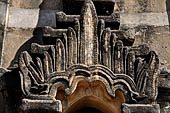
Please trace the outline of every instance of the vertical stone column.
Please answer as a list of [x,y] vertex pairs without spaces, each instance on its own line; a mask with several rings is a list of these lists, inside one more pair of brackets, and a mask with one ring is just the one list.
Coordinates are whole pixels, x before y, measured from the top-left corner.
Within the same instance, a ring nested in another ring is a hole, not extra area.
[[[8,9],[8,0],[0,0],[0,58],[1,60],[2,52],[2,46],[5,35],[5,30],[7,21],[7,17],[8,13],[7,15]],[[0,59],[0,63],[1,65],[1,61]]]

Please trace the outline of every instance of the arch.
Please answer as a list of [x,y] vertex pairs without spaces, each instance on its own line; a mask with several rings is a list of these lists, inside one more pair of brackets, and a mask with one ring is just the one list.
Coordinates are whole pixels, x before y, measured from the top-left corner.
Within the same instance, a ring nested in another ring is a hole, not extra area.
[[[99,81],[103,83],[109,95],[110,95],[113,97],[115,97],[115,91],[119,89],[120,90],[124,90],[124,87],[127,87],[127,90],[133,94],[138,96],[138,94],[136,91],[136,86],[133,80],[128,76],[124,74],[115,75],[112,71],[107,68],[107,67],[99,65],[95,66],[88,66],[82,65],[78,64],[80,65],[74,65],[70,67],[67,71],[68,72],[63,73],[64,75],[65,76],[61,76],[60,73],[52,73],[55,75],[51,75],[48,80],[49,83],[52,83],[51,89],[49,94],[51,97],[55,97],[57,92],[57,88],[59,88],[58,82],[61,81],[61,85],[63,84],[67,93],[65,94],[70,95],[75,92],[76,89],[79,82],[84,80],[90,83],[95,81]],[[122,87],[117,87],[116,88],[114,87],[118,85]],[[62,82],[61,80],[62,78]]]
[[121,107],[122,103],[125,103],[125,98],[122,92],[118,90],[117,90],[115,94],[116,94],[115,97],[110,96],[107,91],[106,88],[106,86],[100,81],[94,81],[90,83],[84,80],[80,81],[79,82],[75,91],[70,95],[66,96],[65,93],[64,89],[62,87],[58,89],[56,97],[57,100],[61,100],[63,107],[63,113],[73,113],[78,110],[83,108],[90,107],[94,108],[104,113],[121,113]]

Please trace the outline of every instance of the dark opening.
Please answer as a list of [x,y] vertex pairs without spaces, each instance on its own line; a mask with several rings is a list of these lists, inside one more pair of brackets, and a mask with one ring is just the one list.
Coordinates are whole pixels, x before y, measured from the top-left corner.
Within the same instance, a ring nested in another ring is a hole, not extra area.
[[80,109],[74,112],[75,113],[104,113],[100,111],[95,108],[90,107],[86,107],[81,109]]
[[[82,0],[64,0],[63,4],[63,8],[64,12],[68,15],[80,15],[81,13],[82,7],[84,3],[84,1]],[[113,13],[114,9],[114,7],[115,3],[113,1],[105,0],[101,1],[99,0],[97,1],[97,0],[92,2],[94,3],[96,9],[97,15],[111,15]]]

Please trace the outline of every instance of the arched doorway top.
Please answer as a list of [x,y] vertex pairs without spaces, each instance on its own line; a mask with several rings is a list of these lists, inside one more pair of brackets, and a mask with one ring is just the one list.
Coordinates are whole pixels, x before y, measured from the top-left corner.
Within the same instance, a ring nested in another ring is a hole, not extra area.
[[96,81],[89,83],[86,81],[80,81],[78,84],[76,89],[74,93],[68,96],[65,96],[64,94],[64,90],[61,88],[59,88],[57,94],[56,99],[61,100],[63,107],[63,113],[73,113],[78,110],[87,107],[92,107],[104,113],[121,113],[121,107],[122,103],[125,103],[125,98],[122,92],[118,90],[116,93],[114,98],[109,95],[108,94],[103,83],[99,81]]

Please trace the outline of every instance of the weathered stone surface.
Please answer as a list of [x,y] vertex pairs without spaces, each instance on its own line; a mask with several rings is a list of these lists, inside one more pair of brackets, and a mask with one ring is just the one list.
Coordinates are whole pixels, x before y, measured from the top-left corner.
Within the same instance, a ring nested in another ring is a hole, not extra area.
[[161,109],[161,113],[170,113],[170,106],[169,105]]
[[[169,73],[166,71],[161,71],[160,75],[159,76],[159,80],[158,84],[159,82],[158,89],[159,93],[158,94],[157,102],[160,103],[161,107],[161,108],[164,107],[165,107],[166,111],[167,110],[167,106],[166,108],[165,106],[169,105],[170,97],[170,92],[169,94],[170,90],[170,73]],[[165,108],[162,109],[163,111],[164,109]]]
[[[6,22],[7,18],[6,19],[7,11],[7,0],[0,0],[0,58],[1,60],[2,53],[2,45],[4,37],[5,27]],[[0,62],[1,64],[1,61]]]
[[124,13],[120,14],[120,22],[122,26],[125,25],[133,26],[144,25],[149,25],[160,26],[169,25],[169,21],[167,13],[166,12],[164,13],[143,13],[131,14],[127,13],[129,14]]
[[38,27],[50,26],[51,27],[56,27],[56,12],[58,11],[54,10],[40,10],[38,23]]
[[98,62],[98,48],[97,50],[98,44],[97,29],[97,25],[98,19],[94,5],[91,1],[87,1],[87,3],[83,6],[82,11],[81,18],[80,16],[81,30],[81,36],[80,41],[81,39],[80,50],[80,63],[82,63],[88,65],[97,64]]
[[165,91],[170,90],[170,78],[169,77],[167,78],[161,78],[160,76],[159,81],[159,87],[161,88],[165,88],[167,90]]
[[6,35],[6,39],[5,37],[3,45],[2,61],[2,65],[5,69],[6,68],[10,65],[11,62],[13,64],[15,61],[12,60],[17,59],[19,52],[23,51],[24,50],[29,50],[30,46],[30,44],[29,40],[33,35],[33,30],[35,29],[7,29]]
[[[59,28],[53,28],[47,27],[43,29],[43,36],[42,38],[44,43],[43,45],[33,44],[32,51],[37,54],[32,54],[27,51],[25,51],[20,54],[18,66],[19,65],[21,80],[22,90],[25,96],[31,98],[48,98],[49,96],[55,98],[57,89],[59,87],[57,81],[61,79],[60,85],[64,85],[64,88],[67,88],[66,94],[69,95],[73,93],[77,87],[74,85],[79,83],[78,79],[86,80],[90,82],[96,81],[101,81],[106,87],[108,93],[114,97],[117,89],[120,89],[125,92],[130,91],[129,95],[130,94],[137,95],[128,99],[131,100],[136,99],[137,101],[141,98],[143,98],[147,95],[150,100],[148,103],[155,102],[157,94],[156,82],[157,76],[159,60],[155,52],[151,51],[146,47],[146,53],[142,53],[142,56],[139,52],[140,47],[135,48],[131,47],[134,41],[133,35],[129,35],[131,40],[120,38],[119,39],[115,32],[120,32],[119,30],[115,30],[108,27],[106,22],[113,20],[109,16],[105,16],[105,19],[101,20],[101,25],[104,28],[97,26],[99,17],[101,18],[101,16],[97,16],[96,12],[95,7],[92,1],[88,0],[85,4],[82,10],[82,14],[80,16],[74,15],[67,15],[62,13],[58,13],[61,20],[61,26]],[[72,59],[73,55],[80,60],[76,63],[70,62],[66,59]],[[78,48],[73,51],[69,47],[68,49],[68,44],[71,45],[71,44],[78,45],[79,49]],[[69,28],[62,25],[62,23],[71,23],[73,24],[68,24]],[[102,34],[99,41],[97,35],[99,29],[99,34]],[[68,19],[62,20],[63,16],[70,18]],[[70,35],[74,35],[75,39],[71,38],[70,40]],[[125,46],[125,43],[132,43],[127,46]],[[80,38],[76,34],[80,33]],[[125,91],[124,87],[129,88]],[[77,21],[81,21],[79,25]],[[72,29],[72,33],[70,33],[70,29]],[[133,30],[129,30],[129,32],[133,32]],[[100,59],[98,55],[103,57]],[[103,52],[107,53],[105,56]],[[80,55],[77,57],[77,53]],[[149,85],[145,85],[149,82]],[[150,89],[147,92],[146,89]]]
[[166,0],[118,0],[117,2],[118,6],[117,4],[119,11],[120,9],[121,13],[136,13],[151,12],[158,12],[156,13],[162,12],[166,12]]
[[[35,112],[43,110],[52,112],[57,110],[61,112],[61,108],[56,101],[50,99],[55,98],[61,100],[63,105],[63,109],[67,111],[67,104],[72,106],[75,101],[75,106],[85,107],[83,105],[96,106],[100,109],[107,112],[114,104],[118,112],[114,111],[117,113],[121,112],[121,104],[127,102],[148,103],[149,105],[146,104],[125,104],[123,109],[125,113],[160,113],[159,105],[150,105],[151,103],[156,103],[157,91],[158,68],[159,60],[154,50],[157,50],[159,55],[161,58],[162,65],[169,65],[170,70],[169,52],[170,54],[169,36],[170,38],[168,15],[165,11],[170,10],[164,6],[169,2],[162,0],[163,1],[155,0],[150,1],[146,0],[117,0],[117,6],[121,13],[121,18],[118,12],[111,14],[114,6],[114,0],[87,0],[81,15],[77,15],[76,10],[82,7],[80,4],[76,4],[73,12],[68,15],[66,13],[60,12],[56,14],[57,11],[63,10],[63,2],[68,0],[11,0],[10,5],[7,29],[4,36],[4,30],[0,30],[0,42],[2,44],[1,37],[5,36],[3,45],[2,66],[6,68],[10,66],[12,71],[12,76],[16,75],[20,78],[19,82],[11,78],[9,72],[5,73],[14,81],[9,85],[21,82],[21,89],[16,91],[19,95],[22,91],[22,96],[17,98],[17,101],[22,101],[21,105],[22,111],[32,110]],[[37,27],[43,27],[48,26],[42,34],[37,37],[32,37],[35,35],[34,28]],[[159,84],[160,87],[169,88],[169,78],[166,79],[163,77],[158,79],[166,83]],[[111,12],[107,11],[106,4],[100,7],[105,2],[112,1],[113,6],[110,6]],[[166,92],[167,98],[161,91],[162,97],[164,100],[168,98],[170,101],[170,96]],[[0,92],[0,113],[2,112],[1,104],[3,100]],[[122,92],[119,92],[121,98],[117,99],[116,95],[119,88]],[[122,28],[129,25],[130,29],[123,29],[119,30],[119,24]],[[96,1],[100,1],[99,6],[96,6]],[[3,86],[0,80],[0,91]],[[72,7],[72,5],[64,7],[69,11],[68,7]],[[102,23],[98,27],[98,19]],[[147,43],[149,46],[139,46]],[[7,0],[0,0],[5,4]],[[11,110],[10,105],[5,108]],[[109,102],[100,100],[109,99]],[[80,59],[81,55],[86,59]],[[77,98],[81,102],[77,104]],[[14,103],[12,110],[16,107]],[[2,23],[4,23],[4,18],[2,18]],[[108,108],[107,110],[108,103],[111,103]],[[0,22],[1,20],[1,11],[0,13]],[[5,15],[2,11],[2,17]],[[74,0],[77,1],[85,1],[83,0]],[[2,75],[0,71],[0,78]],[[20,54],[19,60],[17,59]]]
[[11,8],[10,7],[9,12],[8,27],[23,28],[35,28],[37,26],[39,14],[39,9],[27,9],[15,8]]
[[135,39],[134,46],[136,46],[142,44],[148,44],[151,50],[155,50],[159,56],[161,64],[160,62],[160,68],[165,70],[170,69],[170,59],[169,61],[170,57],[169,55],[170,53],[170,48],[169,50],[170,46],[170,39],[169,41],[170,37],[169,26],[151,26],[143,25],[135,27]]
[[160,109],[159,104],[155,104],[151,105],[152,104],[123,104],[123,111],[122,109],[123,113],[160,113]]
[[22,102],[22,104],[20,108],[24,111],[28,112],[30,110],[41,111],[45,111],[58,112],[62,112],[62,106],[61,101],[57,100],[37,100],[23,99]]
[[6,18],[7,4],[3,2],[0,1],[0,25],[5,25]]
[[20,8],[33,9],[38,9],[40,4],[41,4],[43,0],[10,0],[10,6],[16,8]]

